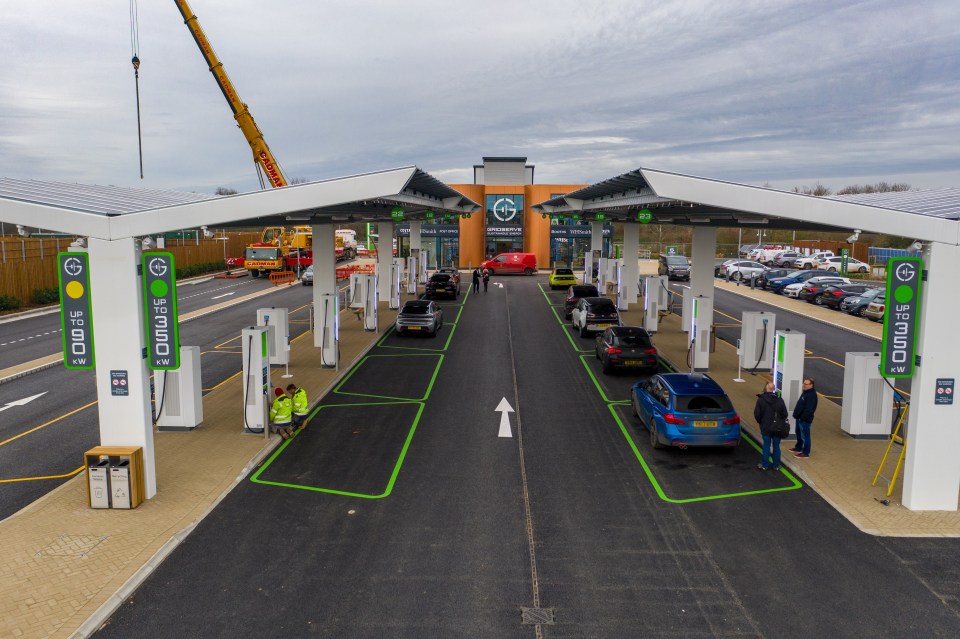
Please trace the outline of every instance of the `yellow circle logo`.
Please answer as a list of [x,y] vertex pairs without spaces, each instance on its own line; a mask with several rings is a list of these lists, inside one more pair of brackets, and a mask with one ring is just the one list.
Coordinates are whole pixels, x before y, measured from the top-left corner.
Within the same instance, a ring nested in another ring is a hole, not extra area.
[[65,290],[67,296],[73,299],[77,299],[81,298],[84,293],[84,288],[82,284],[78,281],[72,281],[67,283]]

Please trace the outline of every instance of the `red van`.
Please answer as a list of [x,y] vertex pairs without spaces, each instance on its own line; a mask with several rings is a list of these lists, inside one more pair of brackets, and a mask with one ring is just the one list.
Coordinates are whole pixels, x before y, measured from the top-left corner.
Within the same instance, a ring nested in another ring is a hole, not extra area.
[[533,253],[504,253],[498,255],[491,259],[481,263],[480,267],[488,270],[491,275],[496,274],[509,274],[511,273],[529,275],[534,275],[537,271],[536,255]]

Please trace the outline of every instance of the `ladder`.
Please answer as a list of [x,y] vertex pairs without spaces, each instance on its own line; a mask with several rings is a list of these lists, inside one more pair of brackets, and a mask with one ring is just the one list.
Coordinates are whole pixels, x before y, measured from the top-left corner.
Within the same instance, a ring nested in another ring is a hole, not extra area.
[[[888,486],[886,494],[887,497],[891,496],[893,491],[904,460],[906,448],[906,439],[899,434],[909,409],[910,404],[906,401],[904,410],[901,412],[876,474],[871,485],[876,486],[878,479],[882,478],[886,481]],[[892,448],[896,444],[900,446],[900,451],[892,477],[889,479],[881,474],[886,464]]]

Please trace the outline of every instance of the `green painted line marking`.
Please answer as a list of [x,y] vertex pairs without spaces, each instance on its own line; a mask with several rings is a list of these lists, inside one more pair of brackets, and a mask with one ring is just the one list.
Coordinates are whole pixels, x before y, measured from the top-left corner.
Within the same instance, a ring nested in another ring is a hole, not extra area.
[[616,402],[621,403],[623,402],[630,403],[630,400],[613,400],[608,398],[604,390],[601,386],[598,380],[591,369],[587,361],[588,355],[581,355],[580,359],[595,387],[596,387],[604,402],[608,403]]
[[547,292],[539,282],[538,282],[537,286],[539,287],[542,293],[551,307],[563,307],[565,304],[555,304],[549,297]]
[[[780,472],[792,482],[790,486],[752,491],[748,491],[682,499],[675,499],[666,495],[649,466],[646,462],[629,432],[617,413],[613,404],[608,404],[608,408],[613,416],[634,454],[639,462],[652,486],[663,501],[676,504],[681,504],[708,501],[729,498],[780,492],[799,489],[802,485],[785,466],[781,466]],[[756,450],[762,453],[760,447],[748,437],[741,437]]]
[[[420,402],[424,401],[429,397],[443,361],[443,354],[409,353],[408,354],[386,355],[369,355],[363,358],[340,382],[334,389],[332,393],[343,395],[378,398],[382,399],[397,400],[392,403],[412,402]],[[373,358],[387,358],[390,357],[436,357],[438,360],[431,377],[427,388],[423,396],[418,398],[413,398],[388,396],[342,391],[340,390],[359,369],[369,360]]]
[[591,352],[591,349],[581,349],[570,332],[571,330],[567,323],[562,319],[555,308],[551,307],[551,310],[566,334],[569,341],[574,350],[579,353],[587,353]]
[[296,438],[285,440],[257,471],[250,478],[251,482],[266,485],[333,494],[350,497],[369,499],[380,499],[390,495],[395,484],[401,468],[425,406],[422,402],[382,402],[378,403],[329,405],[318,406],[317,410],[349,406],[391,405],[400,404],[408,405],[417,404],[418,410],[396,462],[385,490],[380,495],[373,495],[305,485],[269,481],[259,479],[260,476]]

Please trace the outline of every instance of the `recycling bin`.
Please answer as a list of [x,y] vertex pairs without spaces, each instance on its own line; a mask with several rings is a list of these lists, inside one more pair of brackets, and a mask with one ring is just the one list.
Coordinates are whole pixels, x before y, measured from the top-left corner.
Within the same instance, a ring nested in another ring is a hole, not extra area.
[[85,452],[85,464],[88,474],[89,504],[91,508],[134,509],[144,500],[145,490],[142,447],[100,446]]
[[109,465],[109,458],[88,457],[87,474],[88,481],[87,485],[88,489],[88,504],[91,508],[98,509],[103,509],[110,508]]

